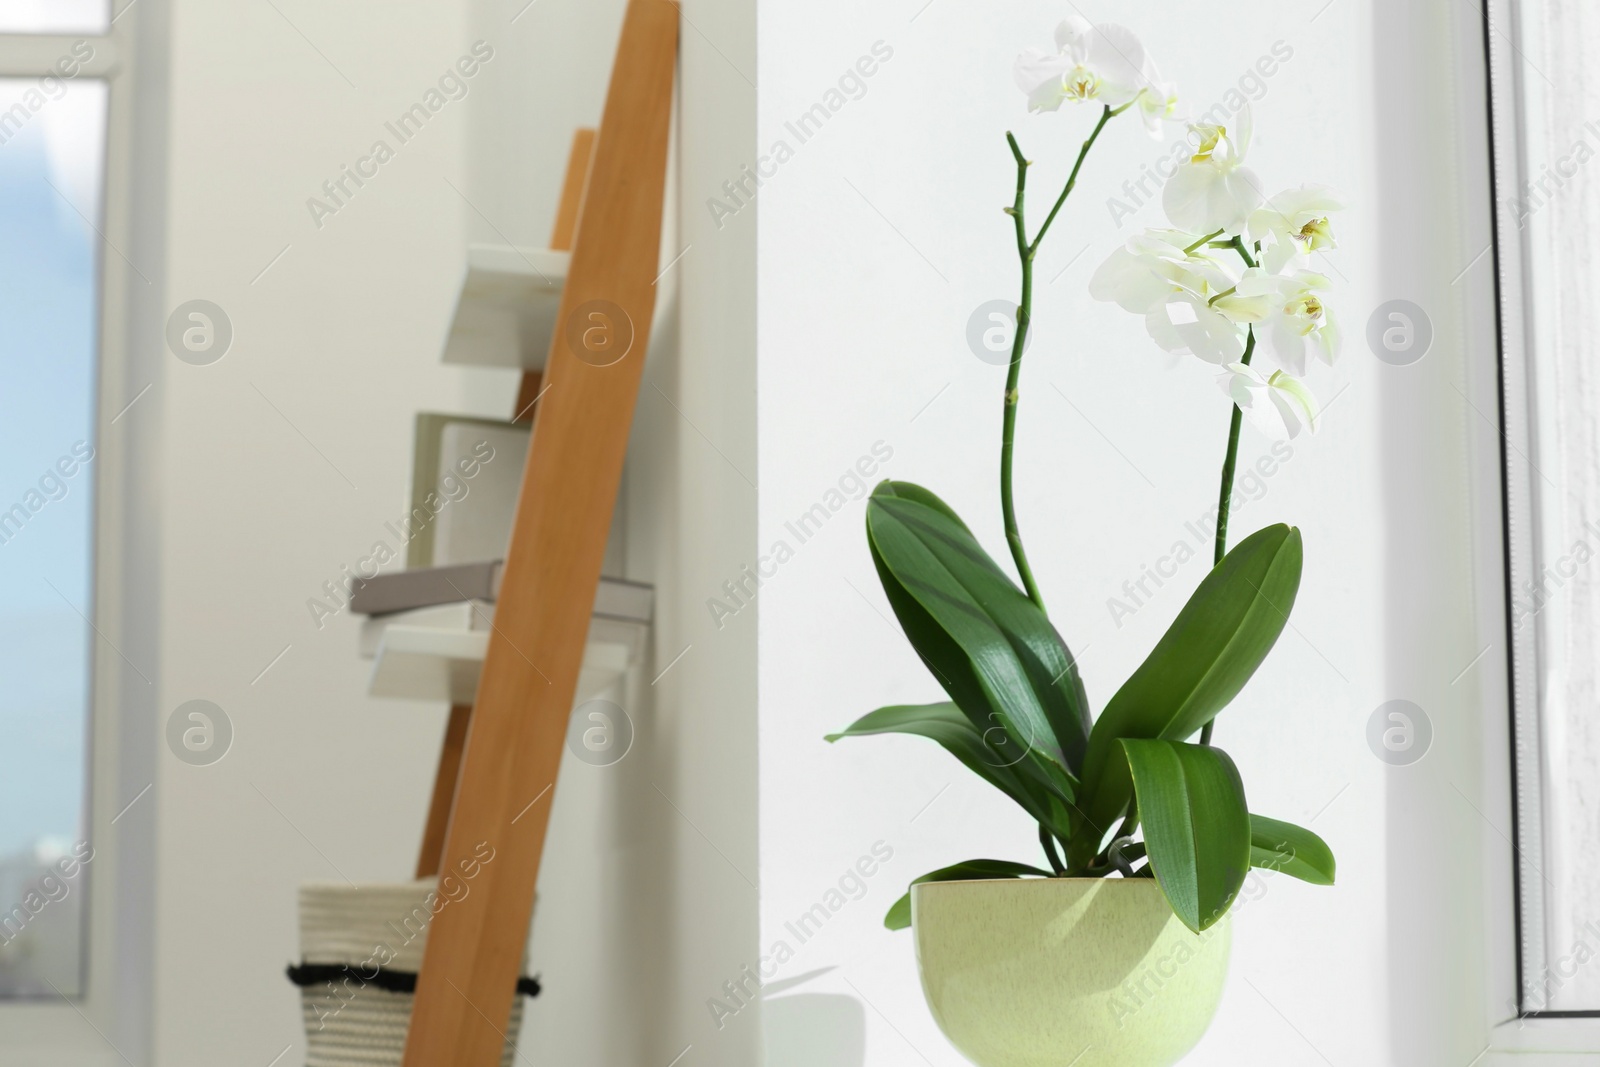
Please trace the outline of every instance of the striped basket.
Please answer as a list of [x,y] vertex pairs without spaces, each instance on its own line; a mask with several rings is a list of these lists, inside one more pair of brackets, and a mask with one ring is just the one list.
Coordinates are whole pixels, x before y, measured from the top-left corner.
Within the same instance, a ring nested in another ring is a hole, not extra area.
[[[303,1015],[307,1034],[306,1067],[400,1067],[412,1006],[414,986],[433,913],[429,907],[449,903],[433,897],[436,881],[427,879],[405,884],[308,883],[301,887],[299,897],[301,965],[289,967],[289,977],[301,987]],[[511,1067],[522,1018],[522,999],[515,996],[501,1060],[502,1067]],[[537,992],[537,982],[523,978],[518,991],[530,995]]]

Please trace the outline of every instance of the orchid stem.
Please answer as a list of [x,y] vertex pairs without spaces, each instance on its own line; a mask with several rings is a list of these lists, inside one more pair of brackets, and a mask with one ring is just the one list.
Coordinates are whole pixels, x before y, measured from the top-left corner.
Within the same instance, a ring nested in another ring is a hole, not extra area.
[[[1242,418],[1242,409],[1233,404],[1227,450],[1223,467],[1215,542],[1214,565],[1221,563],[1226,553],[1228,526]],[[1247,339],[1241,363],[1246,366],[1250,364],[1256,344],[1252,326],[1247,328]]]
[[1017,310],[1015,328],[1004,399],[1000,482],[1002,510],[1007,543],[1027,595],[1042,612],[1045,606],[1024,549],[1016,516],[1013,494],[1014,442],[1018,403],[1021,360],[1025,349],[1031,317],[1034,257],[1043,239],[1074,187],[1088,153],[1109,120],[1126,109],[1126,105],[1116,109],[1105,107],[1096,125],[1082,146],[1066,183],[1041,227],[1030,242],[1027,235],[1024,207],[1028,162],[1013,134],[1007,132],[1007,141],[1017,166],[1017,174],[1014,204],[1005,211],[1012,217],[1021,271],[1021,295]]
[[1055,840],[1051,832],[1042,822],[1039,827],[1039,840],[1054,873],[1058,876],[1065,874],[1066,869],[1058,853]]
[[1067,198],[1075,186],[1078,175],[1087,155],[1102,130],[1110,119],[1126,108],[1124,104],[1124,108],[1114,111],[1109,106],[1104,108],[1099,120],[1090,135],[1083,143],[1076,161],[1067,181],[1048,216],[1026,251],[1030,259],[1036,251]]
[[[1235,403],[1232,408],[1227,450],[1223,467],[1217,517],[1214,558],[1214,566],[1221,563],[1226,553],[1228,525],[1242,419],[1242,409]],[[1253,326],[1248,326],[1245,349],[1240,362],[1247,367],[1250,363],[1255,345]],[[1214,719],[1206,723],[1201,732],[1200,744],[1210,745],[1215,723]],[[1238,251],[1248,260],[1248,256],[1241,246]]]
[[1226,231],[1219,229],[1203,237],[1184,249],[1185,254],[1191,254],[1197,249],[1218,237]]
[[1257,262],[1252,257],[1241,236],[1236,235],[1227,245],[1235,250],[1244,262],[1247,267],[1253,268],[1257,266]]
[[1031,317],[1033,270],[1033,248],[1027,240],[1024,210],[1026,179],[1029,162],[1022,153],[1013,135],[1007,132],[1007,140],[1017,165],[1017,174],[1014,204],[1008,211],[1013,219],[1021,268],[1021,296],[1018,307],[1004,400],[1000,480],[1002,510],[1007,543],[1025,589],[1030,599],[1043,612],[1044,604],[1024,549],[1016,517],[1013,495],[1014,443],[1021,359],[1025,345]]

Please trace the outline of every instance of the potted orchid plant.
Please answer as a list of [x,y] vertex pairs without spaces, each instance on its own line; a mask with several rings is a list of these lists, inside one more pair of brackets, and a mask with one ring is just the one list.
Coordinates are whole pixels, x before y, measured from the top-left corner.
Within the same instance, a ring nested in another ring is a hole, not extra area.
[[1156,345],[1213,363],[1231,408],[1216,516],[1215,563],[1149,656],[1094,716],[1076,662],[1052,622],[1028,561],[1013,499],[1012,474],[1022,356],[1033,311],[1033,262],[1104,129],[1131,111],[1156,135],[1179,113],[1176,95],[1131,31],[1072,18],[1058,28],[1055,51],[1022,53],[1014,72],[1033,112],[1084,103],[1100,111],[1047,215],[1031,235],[1024,210],[1031,161],[1008,132],[1017,177],[1009,217],[1019,263],[1021,289],[1004,398],[999,487],[1007,546],[1017,581],[988,554],[954,510],[930,490],[908,482],[883,481],[867,502],[868,545],[885,593],[908,640],[949,698],[934,704],[879,708],[829,739],[898,732],[930,738],[1017,804],[1037,827],[1043,860],[969,859],[926,874],[888,912],[890,929],[913,927],[924,992],[938,1023],[959,1050],[983,1067],[1061,1064],[1166,1067],[1186,1054],[1211,1022],[1226,972],[1229,912],[1251,867],[1272,869],[1315,884],[1332,884],[1336,867],[1330,848],[1312,831],[1250,811],[1239,769],[1212,737],[1216,718],[1242,690],[1286,626],[1301,581],[1302,541],[1298,529],[1278,524],[1253,532],[1228,551],[1228,523],[1242,419],[1279,438],[1315,429],[1319,410],[1305,379],[1314,362],[1332,364],[1340,339],[1313,259],[1335,244],[1328,217],[1341,205],[1325,187],[1301,186],[1268,198],[1246,162],[1251,116],[1222,109],[1186,123],[1192,151],[1164,186],[1162,201],[1171,228],[1147,231],[1112,253],[1091,279],[1090,294],[1142,317]]

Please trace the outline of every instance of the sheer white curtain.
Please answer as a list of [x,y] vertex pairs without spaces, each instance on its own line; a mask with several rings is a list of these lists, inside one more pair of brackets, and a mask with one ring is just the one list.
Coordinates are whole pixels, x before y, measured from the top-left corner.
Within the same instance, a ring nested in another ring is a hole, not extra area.
[[1524,0],[1491,8],[1492,76],[1495,82],[1496,168],[1506,381],[1506,453],[1510,546],[1510,622],[1515,661],[1521,980],[1523,1012],[1600,1012],[1600,357],[1600,301],[1595,279],[1600,256],[1600,7],[1584,0]]

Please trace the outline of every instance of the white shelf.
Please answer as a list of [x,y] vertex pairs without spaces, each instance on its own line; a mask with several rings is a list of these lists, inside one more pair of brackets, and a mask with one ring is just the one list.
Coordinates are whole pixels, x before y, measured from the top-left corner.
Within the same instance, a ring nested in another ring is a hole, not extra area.
[[[492,625],[493,604],[480,600],[368,619],[362,626],[362,654],[375,660],[368,689],[372,696],[469,704],[474,701]],[[600,695],[625,675],[642,653],[649,624],[605,616],[593,617],[575,699],[578,704]]]
[[570,259],[568,252],[494,245],[468,245],[466,270],[442,357],[445,362],[503,367],[526,370],[542,370],[557,323],[561,295]]

